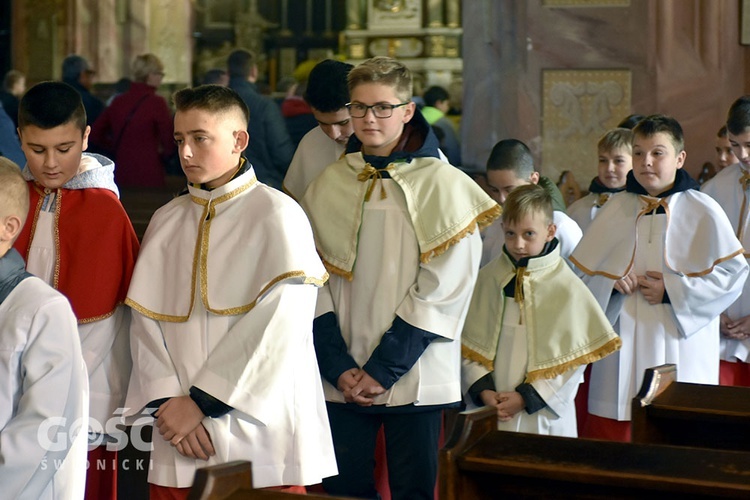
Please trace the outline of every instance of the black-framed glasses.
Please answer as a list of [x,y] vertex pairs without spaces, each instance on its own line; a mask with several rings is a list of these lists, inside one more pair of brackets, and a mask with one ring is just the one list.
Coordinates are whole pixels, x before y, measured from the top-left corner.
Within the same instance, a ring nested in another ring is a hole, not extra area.
[[379,103],[372,105],[367,105],[357,102],[352,102],[345,105],[348,110],[351,117],[356,118],[361,118],[365,117],[369,109],[373,109],[373,113],[376,118],[391,118],[394,109],[408,104],[412,101],[407,101],[399,104]]

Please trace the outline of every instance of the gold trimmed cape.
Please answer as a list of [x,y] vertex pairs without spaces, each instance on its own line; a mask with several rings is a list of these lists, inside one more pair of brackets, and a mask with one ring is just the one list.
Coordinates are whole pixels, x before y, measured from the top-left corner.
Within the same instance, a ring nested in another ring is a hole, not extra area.
[[743,247],[734,236],[734,231],[722,208],[708,195],[692,189],[663,198],[655,198],[626,192],[616,193],[602,208],[589,227],[586,234],[569,259],[586,275],[600,275],[614,280],[622,278],[632,269],[637,246],[636,227],[639,219],[659,206],[664,207],[667,217],[666,231],[658,236],[664,239],[664,262],[667,268],[678,274],[691,277],[700,277],[708,274],[719,264],[743,253]]
[[159,321],[186,322],[192,313],[196,292],[207,311],[217,315],[235,315],[249,312],[268,290],[284,280],[323,286],[328,276],[315,250],[311,229],[303,211],[291,198],[257,181],[252,169],[224,185],[209,192],[189,185],[189,194],[177,197],[155,213],[146,232],[126,300],[128,305],[145,316]]
[[618,350],[622,343],[594,297],[582,281],[577,277],[560,256],[559,246],[547,255],[531,259],[528,267],[516,270],[505,252],[481,269],[475,287],[462,336],[462,357],[478,362],[492,372],[502,328],[503,312],[503,288],[518,274],[516,285],[522,287],[521,315],[528,337],[528,356],[526,384],[541,379],[550,379],[576,367],[594,362]]
[[[389,175],[400,187],[404,194],[409,214],[418,242],[421,262],[425,263],[444,252],[451,246],[476,229],[488,225],[501,214],[501,208],[473,181],[461,171],[437,158],[421,157],[407,162],[395,162],[386,167]],[[352,279],[357,254],[358,236],[362,221],[364,204],[369,197],[383,195],[376,184],[382,182],[374,169],[366,163],[360,151],[349,154],[326,168],[320,176],[311,183],[301,201],[313,226],[318,250],[328,271]]]

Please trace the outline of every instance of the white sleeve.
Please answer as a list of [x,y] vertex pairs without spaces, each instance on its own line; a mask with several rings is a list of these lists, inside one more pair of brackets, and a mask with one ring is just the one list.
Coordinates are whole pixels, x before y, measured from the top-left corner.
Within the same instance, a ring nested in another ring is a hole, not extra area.
[[[319,375],[312,342],[312,323],[316,304],[317,288],[309,284],[287,281],[276,285],[228,331],[213,349],[192,384],[249,417],[254,423],[267,424],[284,415],[291,388],[295,386],[294,377],[299,373]],[[310,363],[314,363],[314,371],[303,371]]]
[[744,255],[738,255],[733,258],[716,265],[710,273],[699,277],[691,277],[666,271],[663,275],[664,285],[674,312],[679,330],[685,338],[700,330],[723,312],[739,297],[748,274],[748,265]]
[[396,310],[396,314],[411,325],[448,339],[456,339],[460,334],[469,305],[478,272],[482,249],[480,237],[477,230],[472,234],[468,235],[440,255],[420,265],[415,284],[410,289],[408,294]]
[[92,418],[103,423],[112,417],[114,410],[123,405],[132,366],[129,341],[130,309],[126,306],[120,304],[109,317],[91,323],[79,324],[78,328],[83,356],[88,370],[91,403],[90,412]]
[[573,403],[579,386],[583,379],[583,375],[586,365],[584,365],[568,371],[552,379],[543,379],[537,380],[531,383],[532,386],[546,403],[548,408],[558,416],[563,415],[566,407]]
[[[88,417],[88,388],[86,371],[81,354],[75,317],[66,299],[60,297],[41,306],[31,321],[27,344],[22,351],[7,353],[0,346],[0,369],[10,377],[21,376],[20,394],[12,417],[0,432],[0,486],[3,498],[39,498],[52,480],[61,464],[67,457],[72,446],[71,431]],[[85,471],[85,462],[69,465],[79,472]],[[1,404],[13,405],[12,399]],[[15,368],[8,374],[9,368]]]
[[158,399],[184,395],[178,376],[166,347],[164,337],[159,322],[143,315],[133,310],[130,329],[130,346],[134,369],[131,374],[125,405],[125,416],[133,416],[139,414],[147,404]]
[[478,362],[470,360],[466,358],[462,358],[461,375],[462,393],[467,394],[471,386],[481,378],[487,375],[490,371]]
[[[556,236],[560,243],[560,255],[567,260],[573,252],[581,239],[583,234],[580,228],[576,222],[564,213],[559,211],[554,211],[554,222],[557,228]],[[573,265],[569,263],[573,268]]]

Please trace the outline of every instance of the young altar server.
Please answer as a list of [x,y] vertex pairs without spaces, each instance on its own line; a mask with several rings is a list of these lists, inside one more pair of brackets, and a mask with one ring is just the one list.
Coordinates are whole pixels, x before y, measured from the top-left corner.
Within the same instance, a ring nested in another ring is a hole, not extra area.
[[633,170],[628,174],[625,193],[614,194],[596,217],[570,259],[585,274],[584,279],[620,335],[623,345],[619,352],[592,365],[589,401],[589,414],[583,436],[628,441],[630,437],[631,401],[640,388],[645,370],[666,363],[676,363],[679,381],[716,385],[719,380],[719,316],[739,296],[748,273],[742,247],[721,207],[711,198],[697,190],[698,184],[682,169],[686,157],[682,128],[674,118],[653,114],[639,122],[633,130]]
[[75,316],[64,296],[24,270],[24,261],[12,245],[22,228],[27,215],[29,203],[28,187],[17,165],[5,158],[0,158],[0,382],[0,489],[4,498],[43,500],[83,498],[86,473],[88,398],[88,377],[82,355]]
[[[582,232],[574,220],[565,213],[565,205],[560,191],[552,181],[535,170],[533,156],[526,144],[516,139],[504,139],[495,144],[487,161],[486,170],[487,184],[492,197],[500,204],[504,204],[507,197],[512,190],[522,185],[539,184],[552,196],[554,223],[557,229],[556,236],[559,242],[562,257],[567,259],[575,248],[582,236]],[[501,254],[504,243],[502,224],[500,220],[497,220],[484,231],[481,266],[483,266]]]
[[533,184],[515,188],[509,195],[503,207],[502,222],[505,239],[503,253],[480,270],[462,337],[462,385],[472,404],[497,407],[498,429],[511,431],[577,437],[576,410],[573,402],[586,365],[610,354],[619,348],[620,341],[595,298],[560,256],[560,247],[555,235],[551,197],[542,187]]
[[311,70],[305,93],[305,99],[310,106],[318,125],[304,136],[297,147],[283,182],[283,190],[295,199],[300,200],[310,182],[318,176],[327,166],[340,158],[344,152],[347,142],[354,131],[346,104],[350,101],[347,83],[347,76],[353,65],[329,59],[320,62]]
[[[747,252],[750,247],[750,225],[748,191],[750,187],[750,96],[743,96],[736,100],[730,108],[727,119],[727,137],[736,157],[739,161],[722,169],[715,177],[702,186],[701,190],[716,200],[725,211],[737,236],[745,249],[745,258],[750,257]],[[742,295],[721,315],[721,328],[720,381],[722,385],[733,385],[750,386],[750,279],[745,284]]]
[[351,100],[348,106],[355,132],[342,159],[327,167],[309,186],[301,202],[311,220],[319,253],[332,276],[320,294],[314,328],[316,349],[323,378],[340,475],[322,482],[330,494],[377,498],[373,477],[375,441],[379,427],[384,426],[390,488],[393,500],[432,498],[437,474],[437,456],[442,410],[460,402],[460,335],[479,266],[481,245],[478,228],[499,216],[500,207],[465,174],[439,159],[437,138],[412,101],[412,73],[400,62],[387,57],[374,57],[351,70],[348,77]]
[[615,128],[604,134],[598,142],[598,175],[591,182],[589,188],[589,194],[572,203],[567,210],[568,215],[576,222],[584,233],[601,208],[613,194],[625,190],[627,173],[632,170],[632,130],[623,128]]
[[131,367],[128,336],[130,313],[124,303],[139,244],[129,218],[118,199],[118,189],[114,182],[114,162],[102,156],[86,153],[90,128],[86,123],[86,113],[79,94],[73,87],[61,82],[42,82],[28,90],[19,103],[19,134],[27,163],[23,171],[30,188],[30,209],[26,223],[14,246],[27,262],[27,270],[47,283],[67,297],[77,318],[81,347],[89,375],[91,425],[89,430],[92,443],[99,444],[89,450],[90,467],[87,476],[86,497],[92,500],[103,500],[117,497],[117,445],[122,441],[103,432],[115,433],[113,422],[120,418],[117,410],[123,406]]
[[336,474],[336,464],[312,336],[312,325],[318,288],[324,284],[328,275],[317,255],[310,226],[301,208],[290,197],[257,181],[252,165],[241,155],[248,145],[248,109],[237,93],[227,87],[209,85],[180,90],[173,95],[176,110],[174,134],[184,172],[189,182],[187,190],[155,213],[146,232],[126,302],[134,309],[131,331],[131,347],[134,366],[127,399],[128,417],[138,417],[146,407],[156,407],[150,483],[151,498],[186,498],[197,468],[239,460],[252,461],[254,487],[304,491],[304,485],[319,483],[322,478]]

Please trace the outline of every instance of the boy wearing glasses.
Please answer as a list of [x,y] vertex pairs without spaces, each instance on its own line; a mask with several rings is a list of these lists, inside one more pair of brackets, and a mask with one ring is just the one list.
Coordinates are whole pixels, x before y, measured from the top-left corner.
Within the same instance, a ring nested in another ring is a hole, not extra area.
[[340,475],[323,481],[328,493],[377,499],[373,476],[375,439],[380,426],[384,426],[390,488],[393,499],[433,498],[436,477],[438,441],[443,409],[459,405],[460,397],[460,335],[477,275],[482,245],[477,229],[498,217],[501,208],[466,175],[439,159],[437,138],[412,102],[412,78],[406,66],[388,57],[375,57],[349,72],[350,112],[355,134],[349,141],[345,156],[325,169],[321,175],[311,183],[301,201],[313,225],[318,250],[332,278],[320,291],[313,330],[315,346],[324,386]]

